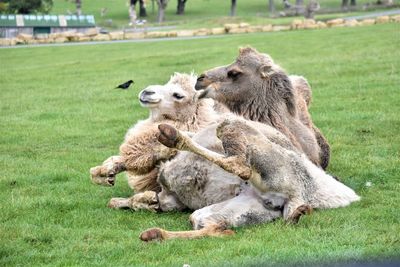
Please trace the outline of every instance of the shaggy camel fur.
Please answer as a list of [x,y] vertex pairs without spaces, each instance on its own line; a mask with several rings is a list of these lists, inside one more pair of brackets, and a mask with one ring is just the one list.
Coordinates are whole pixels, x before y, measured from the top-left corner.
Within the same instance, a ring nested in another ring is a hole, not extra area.
[[[222,142],[225,153],[220,154],[205,148],[193,141],[189,136],[169,125],[163,124],[159,126],[160,132],[159,141],[168,147],[193,152],[211,161],[225,170],[238,176],[252,185],[253,192],[248,191],[238,196],[236,200],[228,205],[220,203],[201,209],[192,214],[191,221],[198,230],[182,232],[172,232],[157,228],[150,229],[142,233],[140,238],[145,241],[174,238],[193,238],[205,236],[215,236],[230,235],[233,231],[225,230],[227,226],[241,225],[243,220],[248,222],[250,216],[250,221],[264,221],[265,214],[250,209],[245,213],[237,213],[241,208],[233,204],[246,206],[246,200],[253,205],[258,203],[253,196],[257,195],[266,208],[269,204],[276,208],[283,206],[283,218],[288,222],[296,223],[302,214],[310,214],[313,208],[334,208],[347,206],[351,203],[360,199],[354,191],[336,180],[314,164],[302,153],[287,149],[271,141],[261,132],[250,123],[242,119],[237,118],[226,120],[217,127],[217,136]],[[271,194],[276,194],[277,198],[271,198]],[[202,224],[199,228],[198,224]]]
[[284,70],[275,63],[270,56],[260,53],[254,49],[248,47],[241,49],[235,62],[227,66],[218,67],[205,72],[197,79],[196,90],[205,89],[203,96],[215,99],[224,104],[233,112],[242,116],[247,119],[264,123],[273,126],[287,136],[295,146],[307,155],[311,161],[324,169],[328,166],[330,155],[330,146],[320,131],[312,122],[308,109],[311,99],[311,90],[306,80],[298,76],[288,76]]
[[[136,193],[142,193],[134,196],[130,201],[138,205],[131,205],[133,209],[146,208],[154,210],[156,203],[156,197],[154,193],[149,192],[143,193],[147,190],[158,192],[160,189],[157,179],[160,163],[169,159],[176,155],[177,151],[166,147],[157,141],[157,136],[159,132],[157,127],[159,123],[168,123],[183,131],[195,132],[216,121],[218,116],[214,108],[214,101],[210,99],[204,99],[198,100],[198,93],[193,89],[197,78],[193,75],[175,73],[167,84],[150,86],[140,92],[139,99],[142,106],[149,108],[150,112],[149,118],[138,123],[128,130],[123,143],[120,147],[120,155],[111,157],[104,161],[102,165],[91,168],[90,172],[92,181],[95,183],[108,186],[114,186],[116,174],[127,170],[129,183]],[[125,201],[129,200],[119,199]]]

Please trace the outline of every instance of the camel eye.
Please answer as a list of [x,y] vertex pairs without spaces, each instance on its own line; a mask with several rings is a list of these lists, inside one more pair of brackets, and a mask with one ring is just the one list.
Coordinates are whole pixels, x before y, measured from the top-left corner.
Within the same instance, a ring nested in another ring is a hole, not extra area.
[[240,71],[232,70],[230,70],[227,75],[228,75],[228,78],[234,79],[238,78],[238,77],[241,73]]
[[184,96],[183,96],[178,93],[173,93],[173,97],[179,100],[180,100],[184,98]]

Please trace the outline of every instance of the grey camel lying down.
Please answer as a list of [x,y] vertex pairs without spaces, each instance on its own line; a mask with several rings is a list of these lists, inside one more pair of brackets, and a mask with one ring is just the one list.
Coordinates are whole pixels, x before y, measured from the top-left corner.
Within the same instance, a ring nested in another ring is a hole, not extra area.
[[[186,134],[167,124],[159,125],[160,134],[158,140],[168,147],[192,152],[207,159],[225,170],[238,176],[252,185],[248,187],[234,199],[212,205],[195,211],[190,218],[195,230],[191,231],[173,232],[157,228],[150,229],[142,233],[140,237],[143,241],[174,238],[193,238],[205,236],[219,236],[233,234],[231,230],[225,229],[230,226],[239,226],[242,219],[248,224],[248,218],[240,218],[250,216],[257,222],[269,221],[282,216],[285,221],[291,223],[296,223],[302,215],[308,214],[315,208],[334,208],[346,206],[360,198],[353,190],[336,180],[314,164],[303,154],[283,147],[271,141],[244,119],[228,119],[217,126],[217,137],[221,140],[225,151],[225,156],[205,148],[196,143]],[[260,212],[259,205],[265,206],[265,212]],[[242,211],[249,208],[248,213]],[[255,212],[250,211],[254,206]]]

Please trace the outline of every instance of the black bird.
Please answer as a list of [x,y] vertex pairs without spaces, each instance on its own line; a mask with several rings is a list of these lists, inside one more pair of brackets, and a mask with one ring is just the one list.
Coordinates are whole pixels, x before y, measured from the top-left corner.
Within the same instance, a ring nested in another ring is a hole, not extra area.
[[132,80],[130,80],[126,82],[117,86],[115,89],[119,88],[122,89],[128,89],[130,85],[134,83],[134,81]]

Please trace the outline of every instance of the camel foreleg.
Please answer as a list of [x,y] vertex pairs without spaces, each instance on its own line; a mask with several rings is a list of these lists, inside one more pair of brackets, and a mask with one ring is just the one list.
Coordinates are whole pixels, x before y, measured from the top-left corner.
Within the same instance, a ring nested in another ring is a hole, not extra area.
[[109,201],[108,206],[109,208],[120,209],[128,208],[136,211],[139,210],[147,210],[151,211],[156,212],[159,210],[159,202],[157,197],[157,193],[153,191],[144,191],[146,192],[136,194],[129,198],[113,198]]
[[235,155],[227,157],[218,153],[212,151],[201,146],[195,142],[188,136],[182,132],[171,126],[167,124],[159,124],[160,135],[158,137],[159,142],[163,144],[168,147],[191,152],[201,156],[214,163],[219,166],[225,170],[238,176],[245,180],[251,179],[252,172],[251,168],[246,164],[244,157]]
[[125,164],[122,157],[120,156],[112,156],[110,157],[104,161],[102,165],[94,167],[90,169],[90,173],[92,182],[93,182],[100,185],[109,186],[114,186],[115,182],[115,178],[117,174],[121,172],[126,170]]
[[159,228],[152,228],[142,232],[139,238],[143,241],[159,241],[178,238],[183,239],[192,239],[206,237],[221,237],[235,234],[232,230],[226,229],[226,225],[222,223],[223,224],[210,224],[199,230],[183,231],[169,231]]

